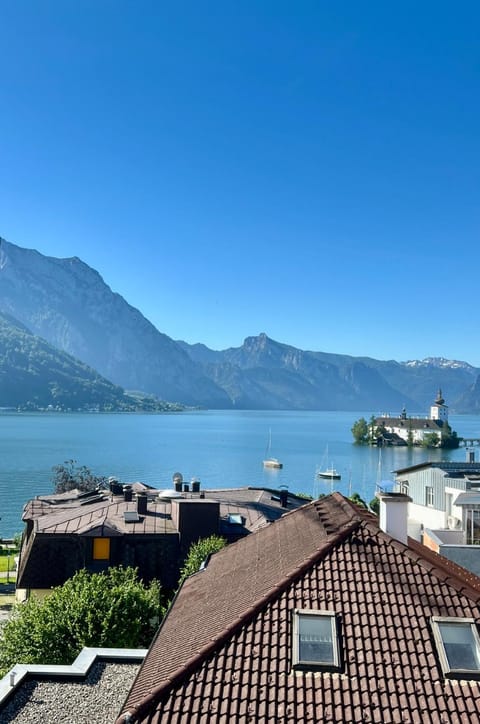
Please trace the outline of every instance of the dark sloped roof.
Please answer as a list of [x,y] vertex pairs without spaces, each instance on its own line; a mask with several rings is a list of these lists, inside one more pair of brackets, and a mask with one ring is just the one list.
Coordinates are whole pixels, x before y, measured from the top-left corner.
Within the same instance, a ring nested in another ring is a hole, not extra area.
[[448,474],[449,477],[464,477],[465,475],[478,474],[480,473],[480,462],[444,461],[438,461],[434,462],[425,462],[392,471],[396,474],[403,474],[409,472],[414,472],[428,468],[434,468],[439,469]]
[[[32,520],[34,533],[65,535],[72,534],[85,535],[90,531],[100,536],[103,525],[108,528],[108,535],[115,531],[119,534],[165,534],[177,532],[170,518],[171,504],[168,500],[161,501],[157,496],[148,501],[148,514],[140,516],[139,522],[125,523],[124,512],[137,510],[136,501],[125,502],[123,496],[111,496],[108,492],[98,495],[79,495],[77,490],[65,494],[40,496],[29,501],[24,507],[23,520]],[[245,520],[245,528],[249,531],[254,531],[283,514],[288,510],[303,504],[303,500],[289,493],[287,508],[282,508],[278,496],[268,490],[245,487],[244,488],[204,491],[208,498],[220,502],[220,515],[225,518],[230,514],[242,514]],[[187,498],[198,499],[198,495],[186,494]]]
[[[480,579],[416,543],[406,547],[379,530],[375,516],[354,506],[337,493],[291,512],[272,525],[228,547],[213,556],[206,570],[186,580],[158,634],[122,709],[142,722],[215,722],[234,721],[428,722],[480,720],[480,688],[476,682],[444,681],[437,661],[429,622],[432,615],[470,616],[479,621]],[[340,620],[343,673],[292,672],[292,612],[296,608],[333,609]]]
[[400,428],[416,430],[420,429],[440,432],[443,431],[443,421],[439,420],[435,420],[428,418],[408,418],[408,419],[397,417],[379,417],[375,419],[375,425],[383,425],[388,428]]

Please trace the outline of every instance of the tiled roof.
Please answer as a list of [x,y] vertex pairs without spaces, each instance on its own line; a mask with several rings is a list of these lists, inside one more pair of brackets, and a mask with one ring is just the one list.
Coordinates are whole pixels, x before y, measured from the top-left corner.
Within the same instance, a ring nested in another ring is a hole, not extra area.
[[[122,709],[144,724],[211,722],[410,722],[480,722],[480,688],[478,682],[444,680],[437,660],[429,621],[432,615],[467,616],[479,621],[480,579],[412,541],[408,547],[379,530],[376,517],[355,507],[337,493],[287,514],[277,522],[215,554],[206,569],[185,582],[160,629]],[[292,671],[292,613],[295,608],[334,610],[341,625],[342,673]]]

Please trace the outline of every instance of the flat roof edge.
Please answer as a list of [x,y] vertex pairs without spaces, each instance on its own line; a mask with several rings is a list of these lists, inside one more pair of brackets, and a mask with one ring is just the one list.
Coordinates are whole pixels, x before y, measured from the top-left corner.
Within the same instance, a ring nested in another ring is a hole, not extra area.
[[119,662],[124,661],[142,661],[146,656],[148,649],[84,647],[72,664],[68,665],[51,665],[17,664],[0,680],[0,709],[27,677],[34,675],[44,677],[48,676],[68,679],[86,676],[93,663],[99,660],[106,660]]

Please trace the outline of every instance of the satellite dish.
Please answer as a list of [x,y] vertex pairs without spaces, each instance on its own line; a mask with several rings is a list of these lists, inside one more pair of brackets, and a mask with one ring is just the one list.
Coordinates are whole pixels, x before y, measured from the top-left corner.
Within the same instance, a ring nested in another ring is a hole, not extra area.
[[182,483],[183,481],[183,475],[179,472],[175,472],[173,475],[173,480],[174,484],[176,482]]

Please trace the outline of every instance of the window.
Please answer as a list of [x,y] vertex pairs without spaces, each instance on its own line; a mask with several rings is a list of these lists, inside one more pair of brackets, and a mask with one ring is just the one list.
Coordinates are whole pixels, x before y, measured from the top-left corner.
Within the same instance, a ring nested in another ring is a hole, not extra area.
[[313,669],[338,670],[340,666],[340,660],[337,631],[336,618],[334,613],[329,611],[295,609],[294,614],[293,637],[293,667],[300,669]]
[[408,480],[405,480],[400,482],[400,492],[405,495],[409,495],[409,484]]
[[434,503],[434,491],[433,487],[429,486],[426,486],[425,491],[425,505],[431,507],[433,507]]
[[109,560],[110,556],[110,538],[93,538],[93,560]]
[[432,617],[432,624],[433,632],[442,669],[445,676],[451,678],[480,678],[480,640],[474,619],[468,618]]
[[452,493],[445,493],[445,511],[447,516],[448,516],[452,515],[453,495]]
[[472,545],[480,545],[480,509],[466,509],[466,540],[467,544]]

